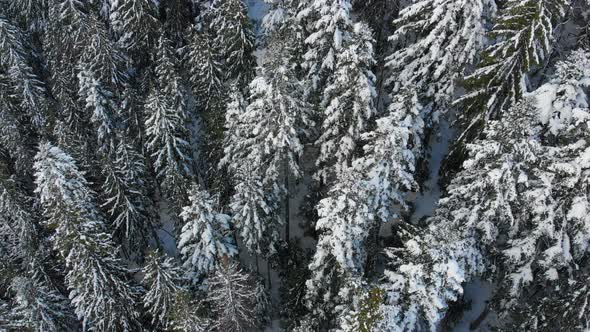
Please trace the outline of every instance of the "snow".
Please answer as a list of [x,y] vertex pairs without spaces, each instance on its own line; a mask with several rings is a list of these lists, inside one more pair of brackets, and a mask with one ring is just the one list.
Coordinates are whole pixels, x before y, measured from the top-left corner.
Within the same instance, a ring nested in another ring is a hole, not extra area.
[[443,161],[449,151],[450,146],[455,136],[455,130],[450,126],[448,118],[442,117],[439,123],[439,135],[432,137],[429,143],[430,147],[429,166],[430,170],[429,174],[429,178],[424,184],[424,188],[423,192],[419,193],[415,200],[414,205],[415,209],[410,221],[414,224],[418,223],[423,217],[431,216],[434,212],[438,205],[438,202],[442,195],[442,191],[439,184],[440,176],[439,172]]
[[254,22],[257,31],[259,29],[263,19],[269,9],[269,5],[262,0],[247,0],[248,11],[248,15]]
[[491,298],[493,290],[493,285],[489,282],[479,279],[475,279],[464,286],[464,301],[471,304],[471,308],[465,312],[461,321],[453,328],[453,332],[469,332],[476,329],[479,331],[485,331],[489,330],[486,323],[490,317],[486,316],[480,323],[478,326],[469,326],[479,319],[487,308],[488,303]]
[[176,241],[174,235],[175,231],[174,220],[170,213],[171,212],[167,202],[161,199],[160,204],[159,214],[160,218],[160,226],[156,232],[159,240],[159,244],[167,255],[171,257],[177,257],[177,248]]

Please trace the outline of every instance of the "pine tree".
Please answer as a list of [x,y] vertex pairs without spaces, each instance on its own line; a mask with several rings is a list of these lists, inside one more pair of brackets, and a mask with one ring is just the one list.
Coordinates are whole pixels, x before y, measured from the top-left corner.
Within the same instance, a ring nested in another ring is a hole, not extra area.
[[321,94],[327,79],[334,71],[337,62],[336,57],[342,50],[344,40],[348,39],[353,26],[353,23],[350,17],[351,4],[350,0],[330,0],[326,1],[316,0],[307,0],[302,3],[298,15],[298,19],[302,20],[303,24],[307,27],[308,34],[305,43],[307,46],[307,51],[304,56],[303,68],[307,71],[311,86],[311,90]]
[[231,199],[230,207],[232,212],[232,222],[235,226],[237,230],[242,242],[249,252],[258,255],[264,253],[269,256],[274,255],[277,251],[280,242],[279,227],[282,223],[278,213],[279,209],[276,198],[267,192],[263,184],[262,179],[258,171],[247,165],[243,165],[237,172],[234,177],[235,181],[235,192]]
[[172,258],[166,258],[156,251],[149,254],[146,265],[143,269],[144,272],[143,283],[147,285],[148,292],[143,296],[143,304],[152,318],[152,324],[156,326],[160,326],[166,329],[170,325],[170,321],[175,300],[181,290],[180,284],[182,272],[175,264]]
[[216,317],[213,324],[214,328],[220,331],[246,331],[255,326],[255,286],[251,277],[238,268],[237,264],[226,262],[220,266],[209,280],[209,287],[208,300],[212,306],[212,310]]
[[143,257],[143,250],[147,244],[148,235],[151,230],[150,219],[148,211],[149,199],[145,188],[146,168],[143,156],[139,153],[128,143],[129,139],[125,136],[119,136],[117,146],[112,155],[104,160],[103,174],[105,179],[102,185],[103,207],[106,207],[114,230],[114,239],[123,244],[123,248],[127,254],[135,254]]
[[78,75],[79,85],[80,83],[79,93],[80,97],[84,99],[86,108],[91,112],[90,122],[95,126],[98,151],[104,156],[114,153],[116,143],[115,136],[117,121],[115,118],[115,106],[112,99],[112,93],[106,88],[96,79],[91,71],[85,65],[81,69]]
[[423,103],[435,103],[433,111],[445,113],[457,89],[457,81],[469,67],[473,65],[480,51],[485,46],[486,22],[495,15],[496,6],[494,1],[488,0],[471,1],[467,0],[446,0],[442,1],[430,0],[420,0],[412,3],[400,10],[399,16],[394,21],[395,29],[390,39],[393,49],[392,53],[387,57],[387,66],[391,73],[387,83],[391,86],[391,95],[395,96],[405,87],[416,86]]
[[317,322],[313,329],[327,329],[334,328],[336,324],[335,320],[347,310],[346,305],[348,301],[347,294],[356,280],[362,278],[366,256],[364,249],[364,242],[369,236],[369,230],[374,227],[375,220],[368,202],[366,184],[362,181],[357,180],[358,173],[351,170],[345,169],[326,197],[319,202],[317,207],[319,218],[315,227],[320,233],[316,252],[309,266],[311,277],[306,283],[306,303],[313,319]]
[[318,248],[309,267],[312,274],[307,283],[307,306],[311,311],[317,328],[330,327],[343,324],[350,324],[344,316],[353,315],[360,300],[358,296],[367,292],[364,276],[368,271],[367,263],[369,254],[375,254],[376,250],[369,245],[375,238],[380,227],[379,222],[388,222],[399,218],[399,214],[409,210],[405,195],[418,187],[414,178],[416,159],[414,149],[419,149],[422,120],[416,94],[406,93],[392,101],[388,115],[377,120],[375,130],[361,135],[364,142],[363,156],[354,160],[350,166],[342,170],[325,198],[321,199],[317,207],[319,217],[315,229],[319,231]]
[[45,94],[45,88],[42,82],[38,78],[31,65],[31,60],[30,49],[26,41],[25,36],[19,28],[4,18],[0,18],[0,77],[3,83],[9,85],[10,92],[16,99],[16,105],[23,110],[19,114],[19,121],[26,119],[39,130],[45,124],[47,115],[47,102]]
[[241,89],[246,88],[255,76],[254,70],[256,65],[256,61],[253,53],[255,46],[255,36],[253,32],[253,27],[247,12],[246,4],[241,0],[223,0],[216,2],[216,6],[213,10],[213,18],[210,24],[210,31],[216,31],[214,42],[220,48],[219,53],[224,63],[227,67],[225,71],[225,79],[235,83]]
[[221,56],[218,49],[213,46],[214,41],[211,33],[206,31],[193,31],[191,37],[185,62],[190,75],[189,79],[204,126],[203,144],[206,158],[205,162],[207,181],[213,187],[219,187],[214,180],[220,175],[215,172],[217,164],[222,157],[223,127],[223,121],[225,117],[226,98],[228,93],[227,89],[224,85],[224,73],[222,69]]
[[329,183],[341,169],[349,166],[356,150],[362,132],[366,130],[369,121],[376,113],[374,102],[376,96],[375,85],[375,78],[370,68],[374,65],[371,37],[368,26],[361,24],[356,24],[348,39],[343,41],[342,49],[336,56],[334,72],[328,79],[321,106],[323,113],[322,133],[317,142],[320,147],[320,153],[317,163],[321,168],[317,175],[325,182]]
[[185,223],[182,229],[178,245],[179,251],[183,258],[183,265],[188,271],[198,277],[214,271],[217,267],[221,258],[236,255],[237,251],[230,234],[230,217],[219,212],[217,198],[210,195],[206,190],[201,190],[196,186],[192,187],[189,198],[190,205],[184,207],[180,216]]
[[469,140],[480,128],[487,119],[497,117],[504,111],[521,99],[524,93],[532,89],[528,76],[530,71],[547,60],[555,41],[554,32],[559,23],[568,11],[570,4],[569,0],[515,1],[510,0],[503,4],[495,21],[494,27],[488,35],[497,41],[485,50],[477,70],[472,74],[465,77],[468,92],[456,102],[466,104],[467,110],[462,116],[466,132],[461,135]]
[[[94,195],[73,159],[58,148],[48,143],[44,143],[37,154],[35,164],[37,192],[40,196],[40,201],[43,207],[47,226],[54,230],[53,239],[54,248],[65,262],[67,273],[65,281],[70,293],[70,297],[78,318],[83,320],[83,329],[102,331],[112,329],[124,331],[132,330],[138,325],[132,291],[126,280],[127,270],[116,256],[117,251],[106,232],[106,226],[104,220],[99,213],[95,201]],[[93,279],[87,276],[94,275]]]
[[44,331],[62,331],[71,329],[73,325],[73,317],[69,315],[71,311],[67,300],[58,292],[38,283],[34,280],[22,277],[16,277],[12,283],[11,288],[15,294],[15,299],[16,305],[12,309],[10,315],[10,328],[17,330]]
[[180,291],[177,295],[174,301],[174,306],[172,310],[171,325],[171,330],[181,332],[203,332],[211,330],[210,326],[211,324],[210,320],[203,314],[203,303],[192,298],[190,292],[186,291]]
[[[389,282],[384,285],[387,295],[383,325],[398,329],[416,329],[426,322],[430,323],[428,328],[433,330],[451,301],[455,301],[463,290],[461,284],[485,271],[491,274],[498,287],[493,297],[492,306],[502,322],[513,320],[523,328],[541,329],[547,322],[536,324],[551,316],[549,306],[542,310],[544,299],[556,299],[556,291],[571,291],[571,297],[575,302],[578,280],[573,279],[577,269],[586,252],[590,232],[587,226],[586,213],[588,203],[584,195],[588,181],[586,153],[587,145],[581,138],[585,136],[588,99],[583,87],[588,85],[588,52],[576,52],[570,55],[571,60],[557,64],[556,77],[509,109],[500,120],[491,121],[484,132],[485,137],[467,145],[470,157],[448,187],[448,196],[441,200],[435,214],[428,222],[430,226],[422,237],[405,236],[405,249],[389,249],[394,266],[386,274]],[[534,300],[527,296],[537,289]]]
[[155,37],[158,30],[159,23],[155,15],[156,10],[152,2],[148,0],[113,0],[111,5],[110,20],[112,28],[118,37],[117,42],[121,48],[125,50],[135,62],[139,65],[146,62],[145,54],[151,50],[155,46],[156,42]]
[[146,107],[147,117],[145,121],[147,144],[147,148],[154,160],[154,168],[161,182],[164,193],[175,202],[177,209],[185,203],[187,186],[193,176],[190,151],[189,134],[186,124],[188,113],[186,97],[182,81],[178,72],[178,65],[174,55],[171,50],[170,41],[162,36],[159,42],[157,57],[156,75],[159,83],[157,88],[151,91]]

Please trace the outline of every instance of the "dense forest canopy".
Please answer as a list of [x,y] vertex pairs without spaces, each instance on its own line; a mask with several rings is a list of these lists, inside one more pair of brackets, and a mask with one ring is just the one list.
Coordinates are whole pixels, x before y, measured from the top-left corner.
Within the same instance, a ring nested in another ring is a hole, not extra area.
[[0,0],[0,331],[301,331],[588,331],[590,327],[590,0]]

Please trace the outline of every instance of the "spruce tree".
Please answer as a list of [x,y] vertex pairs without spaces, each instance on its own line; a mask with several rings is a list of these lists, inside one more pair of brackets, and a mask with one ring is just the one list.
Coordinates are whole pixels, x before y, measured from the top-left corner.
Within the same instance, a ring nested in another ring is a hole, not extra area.
[[238,253],[230,233],[230,217],[220,212],[218,206],[217,197],[210,195],[206,190],[200,190],[196,185],[190,190],[189,205],[184,208],[180,216],[185,223],[182,228],[178,244],[178,248],[183,260],[183,266],[187,269],[187,273],[192,274],[195,279],[213,271],[218,267],[220,259],[224,257],[230,257]]
[[209,280],[209,285],[208,300],[212,306],[212,310],[215,315],[213,327],[220,331],[246,331],[255,326],[255,287],[254,280],[234,263],[224,262]]
[[219,53],[226,67],[225,72],[225,79],[235,83],[241,89],[246,88],[254,77],[256,63],[253,52],[255,48],[255,36],[253,30],[252,24],[248,15],[246,5],[243,0],[223,0],[216,2],[213,11],[213,18],[209,28],[212,31],[216,31],[214,42],[219,49]]
[[528,74],[536,67],[546,62],[555,42],[555,30],[570,8],[570,0],[515,1],[509,0],[500,8],[498,16],[494,21],[494,26],[488,34],[495,42],[484,50],[477,71],[465,77],[465,85],[469,91],[455,103],[465,103],[466,107],[465,113],[461,115],[465,130],[461,138],[469,140],[478,134],[487,119],[498,117],[512,105],[522,98],[523,94],[535,88],[530,81]]
[[[53,243],[55,249],[64,261],[67,273],[65,280],[75,312],[82,321],[84,329],[101,331],[112,329],[127,331],[135,329],[138,324],[138,315],[134,308],[133,293],[126,279],[128,271],[117,257],[117,251],[106,231],[105,222],[98,210],[93,193],[73,159],[58,148],[48,143],[43,143],[36,157],[35,168],[37,189],[44,212],[47,227],[54,230]],[[94,275],[93,279],[87,276]]]
[[176,266],[172,258],[167,258],[155,251],[150,253],[147,259],[146,266],[143,268],[144,272],[143,282],[146,286],[148,290],[143,299],[143,304],[152,318],[152,325],[159,326],[165,329],[169,327],[174,307],[174,303],[181,290],[180,282],[182,278],[182,272],[180,268]]
[[321,105],[323,122],[321,126],[322,132],[316,143],[320,146],[320,153],[317,163],[320,168],[317,175],[326,183],[331,182],[340,171],[350,165],[362,133],[367,129],[369,122],[376,113],[375,104],[375,78],[371,70],[374,63],[371,37],[368,26],[361,24],[356,24],[348,39],[343,41],[342,49],[335,57],[336,64],[334,68],[334,73],[328,78]]
[[142,65],[147,61],[146,52],[149,52],[156,44],[156,39],[159,23],[155,15],[156,9],[152,1],[146,0],[113,0],[111,4],[111,8],[109,20],[112,28],[118,38],[117,42],[120,47],[127,52],[137,65]]
[[10,320],[9,327],[15,330],[48,331],[54,332],[68,330],[73,327],[73,319],[69,305],[69,301],[57,291],[51,289],[35,280],[23,277],[16,277],[12,283],[11,288],[15,295],[15,304],[10,313]]

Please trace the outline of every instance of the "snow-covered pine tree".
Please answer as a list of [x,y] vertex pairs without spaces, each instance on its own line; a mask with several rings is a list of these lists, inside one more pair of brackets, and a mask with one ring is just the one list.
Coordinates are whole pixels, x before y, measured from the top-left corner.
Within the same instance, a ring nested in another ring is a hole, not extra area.
[[[54,248],[65,262],[67,274],[65,280],[75,312],[82,321],[84,329],[100,331],[111,330],[130,331],[138,326],[138,314],[135,310],[132,290],[126,280],[126,275],[128,271],[117,257],[117,250],[106,232],[105,222],[98,210],[93,193],[73,159],[57,147],[45,142],[40,147],[35,164],[37,192],[40,196],[40,202],[43,208],[47,226],[54,231],[52,237]],[[93,279],[87,276],[94,275]]]
[[220,212],[217,197],[211,195],[205,190],[200,190],[195,184],[189,194],[189,205],[184,207],[180,216],[184,222],[178,244],[178,248],[183,260],[183,265],[194,279],[201,277],[215,270],[223,257],[230,257],[236,254],[237,250],[230,233],[230,217]]
[[147,258],[146,263],[143,269],[144,273],[143,282],[148,290],[143,299],[143,304],[149,314],[152,318],[152,324],[166,329],[169,327],[175,300],[181,290],[180,283],[182,279],[182,272],[180,268],[176,266],[172,258],[164,256],[156,251],[152,251]]
[[344,40],[349,38],[349,34],[352,30],[353,23],[350,16],[351,6],[350,0],[305,0],[300,4],[298,18],[306,28],[308,33],[305,43],[307,46],[307,51],[304,56],[303,68],[307,71],[307,75],[310,81],[312,91],[320,97],[327,79],[334,71],[336,64],[336,56],[341,52]]
[[375,219],[367,200],[368,194],[366,184],[362,179],[362,175],[349,168],[343,170],[332,188],[326,197],[320,201],[317,207],[319,218],[316,225],[316,230],[320,233],[316,252],[309,266],[311,277],[306,283],[306,303],[314,322],[313,330],[319,330],[335,328],[337,324],[336,319],[343,316],[348,310],[349,300],[348,295],[353,284],[363,276],[366,253],[364,249],[364,242],[369,236],[370,229],[374,227]]
[[19,22],[22,27],[31,32],[42,32],[46,27],[49,5],[49,1],[45,0],[15,0],[11,1],[6,1],[2,3],[6,11],[1,14],[7,15],[15,22]]
[[123,251],[128,255],[136,255],[143,258],[143,251],[147,245],[151,228],[148,206],[150,202],[147,193],[145,180],[147,171],[143,156],[130,145],[129,140],[124,134],[118,137],[117,145],[112,155],[104,159],[102,174],[105,180],[102,185],[103,207],[107,208],[108,214],[112,223],[114,240],[122,244]]
[[508,0],[501,7],[492,29],[488,34],[495,42],[483,52],[478,68],[475,72],[465,77],[466,94],[457,100],[456,103],[464,103],[467,107],[461,117],[465,130],[459,140],[471,140],[478,134],[487,119],[497,117],[504,111],[521,99],[524,93],[533,88],[528,76],[531,70],[545,62],[552,50],[555,40],[554,32],[560,22],[569,10],[571,0],[529,0],[525,1],[517,0]]
[[307,294],[308,306],[317,322],[322,326],[327,327],[347,323],[344,317],[352,312],[359,301],[358,296],[368,291],[362,277],[368,272],[368,253],[374,255],[379,249],[369,245],[374,242],[380,228],[380,222],[389,222],[398,218],[400,213],[407,212],[406,194],[417,188],[414,176],[416,160],[416,150],[420,150],[422,127],[421,107],[418,102],[416,94],[406,91],[393,100],[389,109],[390,114],[377,120],[375,131],[363,133],[361,137],[364,141],[364,155],[353,161],[351,165],[340,172],[333,187],[317,206],[319,217],[316,228],[320,233],[317,250],[310,265],[312,275],[307,284]]
[[218,52],[226,67],[225,72],[225,79],[230,81],[237,85],[239,89],[245,89],[255,76],[256,61],[253,52],[255,48],[255,36],[253,30],[252,24],[248,16],[247,7],[243,0],[221,0],[214,2],[215,6],[212,13],[213,17],[209,29],[216,32],[214,43],[219,50]]
[[0,151],[2,151],[2,157],[6,163],[11,165],[19,174],[30,174],[34,157],[34,151],[33,146],[35,139],[31,136],[32,132],[25,126],[23,122],[19,121],[18,116],[20,109],[11,96],[12,90],[9,83],[5,81],[6,77],[0,74],[0,108],[3,110],[0,113]]
[[[15,176],[11,176],[0,170],[0,227],[3,241],[8,248],[6,259],[18,261],[22,266],[23,269],[35,275],[37,271],[42,272],[44,266],[34,266],[33,263],[38,263],[37,259],[44,253],[37,223],[40,217],[39,211],[34,209],[33,204],[33,200],[25,195],[23,188],[18,183]],[[43,276],[36,275],[42,278]]]
[[368,127],[370,119],[376,114],[375,103],[375,77],[370,69],[374,64],[371,32],[368,26],[359,23],[354,26],[347,39],[343,40],[341,48],[335,58],[334,72],[328,77],[321,105],[323,122],[321,126],[322,133],[316,142],[320,147],[320,153],[316,164],[321,167],[316,175],[325,183],[329,183],[335,179],[340,171],[348,167],[358,149],[357,145],[361,135]]
[[[303,151],[302,141],[308,137],[313,124],[310,118],[310,105],[304,101],[302,84],[298,81],[293,70],[281,62],[272,64],[271,68],[261,68],[261,73],[250,85],[251,96],[249,104],[242,120],[244,124],[247,135],[244,140],[245,159],[235,159],[237,163],[250,163],[253,169],[261,172],[262,180],[268,197],[273,197],[278,202],[289,194],[288,184],[291,178],[299,179],[302,175],[302,171],[299,165],[298,160]],[[290,228],[287,218],[286,229]]]
[[93,15],[88,15],[83,22],[83,32],[86,39],[83,43],[84,48],[80,59],[76,59],[86,69],[92,72],[95,78],[104,85],[114,89],[120,88],[124,78],[123,67],[125,60],[122,52],[118,49],[116,44],[110,38],[109,33],[105,23]]
[[223,131],[226,102],[228,91],[224,84],[224,74],[218,47],[215,47],[212,32],[205,30],[198,31],[193,28],[191,34],[185,61],[186,68],[189,73],[189,80],[196,99],[201,118],[204,125],[204,133],[202,143],[204,151],[207,180],[211,187],[216,188],[220,187],[216,182],[219,176],[216,172],[218,162],[222,157]]
[[244,332],[256,326],[255,311],[255,282],[252,277],[240,269],[237,264],[226,260],[215,272],[213,276],[209,279],[209,285],[208,300],[211,304],[213,312],[215,316],[213,326],[216,330],[223,331],[229,331]]
[[156,10],[153,2],[149,0],[113,0],[111,5],[110,18],[110,23],[113,30],[118,38],[117,42],[120,47],[127,52],[136,65],[140,66],[146,63],[149,58],[145,56],[153,49],[156,44],[156,39],[159,23],[155,16]]
[[230,206],[232,213],[232,224],[235,226],[243,244],[249,252],[258,255],[263,253],[268,256],[276,255],[280,240],[279,228],[282,223],[279,213],[279,207],[277,203],[277,197],[272,196],[264,187],[262,178],[260,174],[260,170],[255,169],[247,164],[243,164],[234,174],[235,191],[231,199]]
[[241,166],[238,160],[242,160],[248,155],[244,148],[244,139],[248,134],[248,129],[242,120],[242,116],[246,111],[247,105],[242,92],[236,86],[232,86],[226,108],[225,115],[224,129],[223,150],[224,154],[219,163],[219,168],[226,168],[231,173],[235,173]]
[[486,21],[494,15],[496,7],[495,0],[421,0],[412,2],[400,11],[399,16],[394,21],[395,30],[390,38],[393,50],[387,58],[387,67],[390,73],[386,83],[390,86],[390,95],[394,96],[409,86],[415,86],[423,103],[434,103],[433,112],[445,112],[456,92],[458,79],[463,75],[465,70],[475,62],[480,51],[485,45]]
[[188,116],[186,96],[178,70],[176,58],[171,49],[170,41],[161,35],[158,47],[156,63],[156,71],[158,82],[157,87],[152,89],[146,105],[146,116],[145,122],[147,145],[147,149],[151,154],[156,172],[161,181],[162,190],[168,198],[172,199],[177,209],[186,203],[186,192],[193,176],[192,163],[189,140],[190,134],[186,125]]
[[10,322],[7,327],[12,330],[41,331],[54,332],[70,330],[74,325],[74,318],[71,314],[71,309],[69,306],[69,301],[57,291],[53,290],[33,279],[24,277],[18,277],[12,280],[11,289],[15,294],[15,304],[10,313]]
[[210,319],[203,314],[203,302],[194,299],[189,291],[180,291],[177,295],[174,301],[174,306],[171,313],[170,330],[177,332],[202,332],[211,331],[211,324]]
[[47,115],[47,103],[44,86],[35,73],[31,65],[31,58],[30,49],[23,33],[20,29],[5,18],[0,18],[0,76],[4,84],[8,84],[10,89],[10,94],[15,99],[15,106],[17,106],[22,110],[17,118],[21,121],[30,123],[40,130],[45,123]]
[[186,192],[189,182],[192,177],[190,150],[188,139],[188,133],[182,115],[177,113],[170,98],[157,91],[153,90],[148,98],[146,106],[146,111],[148,116],[145,121],[147,145],[147,149],[153,159],[153,164],[158,177],[161,182],[162,189],[166,196],[176,204],[182,204],[186,199]]
[[91,115],[90,120],[95,129],[96,146],[102,157],[108,156],[114,152],[116,143],[115,130],[116,132],[117,121],[115,118],[115,107],[112,93],[95,77],[93,73],[85,63],[82,63],[78,74],[79,88],[79,95]]

